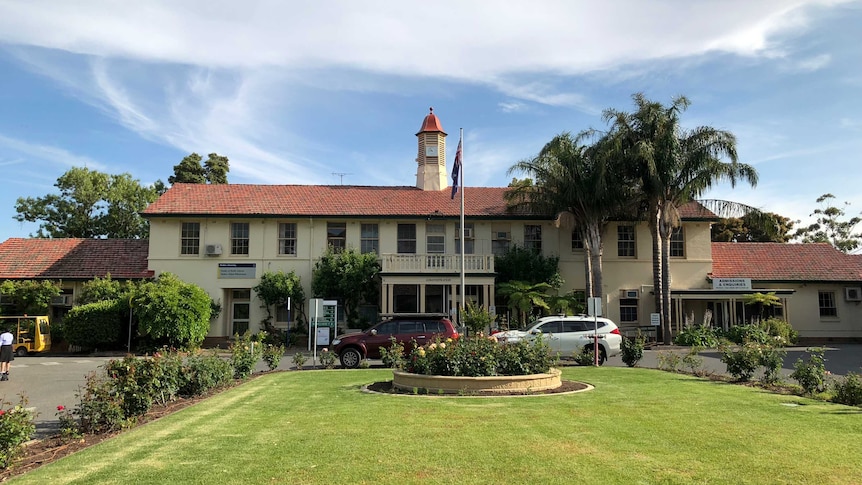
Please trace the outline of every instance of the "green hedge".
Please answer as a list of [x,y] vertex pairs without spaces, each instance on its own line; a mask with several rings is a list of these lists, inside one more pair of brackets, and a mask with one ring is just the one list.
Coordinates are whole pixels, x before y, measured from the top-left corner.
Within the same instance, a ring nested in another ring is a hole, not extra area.
[[76,345],[86,349],[102,349],[120,347],[121,323],[128,306],[116,299],[110,301],[102,301],[74,307],[67,313],[63,322],[65,338],[71,345]]

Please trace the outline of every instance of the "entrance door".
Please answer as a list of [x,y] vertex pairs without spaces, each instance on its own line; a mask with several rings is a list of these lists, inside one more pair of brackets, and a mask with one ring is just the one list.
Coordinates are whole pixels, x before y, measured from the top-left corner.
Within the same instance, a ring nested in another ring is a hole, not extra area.
[[231,330],[230,335],[243,335],[249,330],[250,314],[250,290],[232,290],[231,315]]

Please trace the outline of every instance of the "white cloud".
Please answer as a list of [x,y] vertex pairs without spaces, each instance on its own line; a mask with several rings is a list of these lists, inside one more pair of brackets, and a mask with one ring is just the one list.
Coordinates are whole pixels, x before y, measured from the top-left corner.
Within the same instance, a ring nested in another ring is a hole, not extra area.
[[809,58],[799,60],[796,64],[797,69],[802,71],[811,72],[819,70],[830,64],[831,60],[831,56],[828,54],[822,54]]
[[69,167],[86,167],[97,170],[104,170],[104,165],[101,164],[88,157],[76,155],[61,148],[42,144],[36,144],[10,137],[0,134],[0,146],[4,147],[6,151],[16,152],[27,156],[28,163],[34,163],[45,161]]

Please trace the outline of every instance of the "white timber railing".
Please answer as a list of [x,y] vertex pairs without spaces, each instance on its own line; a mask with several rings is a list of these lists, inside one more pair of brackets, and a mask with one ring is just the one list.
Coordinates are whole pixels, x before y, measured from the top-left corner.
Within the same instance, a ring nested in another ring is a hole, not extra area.
[[[398,272],[445,273],[458,273],[461,269],[461,255],[455,254],[383,254],[381,257],[383,273]],[[472,253],[464,256],[465,272],[476,273],[494,273],[494,256],[490,254],[477,255]]]

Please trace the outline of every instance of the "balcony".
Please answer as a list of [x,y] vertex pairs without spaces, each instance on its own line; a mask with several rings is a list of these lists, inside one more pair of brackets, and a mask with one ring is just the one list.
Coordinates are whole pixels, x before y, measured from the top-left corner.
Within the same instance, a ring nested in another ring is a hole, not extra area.
[[[381,257],[382,273],[459,273],[461,269],[461,255],[455,254],[383,254]],[[474,273],[494,273],[494,256],[490,254],[467,254],[465,258],[465,272]]]

